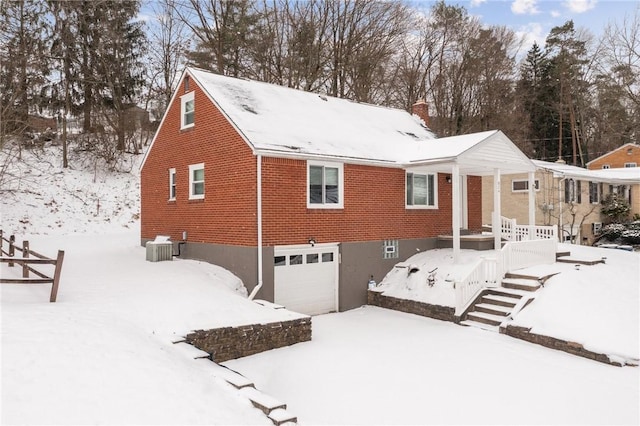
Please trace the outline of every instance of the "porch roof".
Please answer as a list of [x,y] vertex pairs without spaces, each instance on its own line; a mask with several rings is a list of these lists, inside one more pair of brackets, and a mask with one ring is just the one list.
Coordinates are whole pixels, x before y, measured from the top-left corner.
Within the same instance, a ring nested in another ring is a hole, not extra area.
[[570,178],[588,181],[620,185],[629,184],[640,184],[640,168],[623,168],[605,169],[591,170],[575,166],[562,163],[555,163],[536,160],[533,161],[537,168],[547,170],[553,173],[553,176],[559,178]]
[[[450,172],[453,164],[458,164],[460,174],[467,175],[492,175],[497,168],[503,174],[533,172],[537,169],[534,164],[502,131],[492,130],[483,132],[437,139],[432,141],[426,141],[412,154],[413,158],[404,164],[405,168],[412,169],[421,169],[445,173]],[[437,150],[432,147],[437,143],[440,145]]]

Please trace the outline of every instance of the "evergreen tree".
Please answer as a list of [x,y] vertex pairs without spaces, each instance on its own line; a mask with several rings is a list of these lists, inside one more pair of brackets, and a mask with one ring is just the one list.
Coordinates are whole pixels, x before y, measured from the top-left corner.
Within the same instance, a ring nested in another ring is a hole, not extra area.
[[50,68],[49,58],[43,54],[47,49],[47,40],[50,26],[46,16],[46,10],[42,2],[25,0],[0,1],[0,138],[7,134],[14,133],[21,133],[27,130],[29,114],[41,112],[42,101],[41,96]]

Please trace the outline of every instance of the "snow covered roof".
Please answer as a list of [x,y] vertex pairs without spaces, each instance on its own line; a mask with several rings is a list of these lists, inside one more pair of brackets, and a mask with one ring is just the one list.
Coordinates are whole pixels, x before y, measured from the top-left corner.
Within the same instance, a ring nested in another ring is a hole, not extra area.
[[572,178],[597,182],[624,184],[640,184],[640,168],[621,168],[607,169],[591,170],[563,163],[555,163],[537,160],[532,160],[537,168],[551,171],[557,177],[563,177]]
[[255,152],[263,155],[334,159],[344,161],[384,164],[393,167],[405,167],[420,164],[450,163],[459,162],[460,156],[474,151],[479,160],[478,165],[487,166],[486,159],[476,147],[480,145],[491,145],[493,160],[500,161],[501,155],[508,154],[504,164],[521,172],[533,167],[529,161],[502,132],[495,131],[438,139],[419,117],[402,110],[360,103],[256,81],[232,78],[193,68],[187,68],[187,72],[235,126]]

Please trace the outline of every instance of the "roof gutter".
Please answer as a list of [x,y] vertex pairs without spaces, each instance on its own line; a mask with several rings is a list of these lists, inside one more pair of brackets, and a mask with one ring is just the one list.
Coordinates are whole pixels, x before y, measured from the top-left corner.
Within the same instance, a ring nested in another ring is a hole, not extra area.
[[249,296],[249,300],[253,300],[256,295],[263,285],[263,259],[262,236],[262,155],[259,154],[256,156],[257,160],[257,258],[257,269],[258,281],[256,285]]

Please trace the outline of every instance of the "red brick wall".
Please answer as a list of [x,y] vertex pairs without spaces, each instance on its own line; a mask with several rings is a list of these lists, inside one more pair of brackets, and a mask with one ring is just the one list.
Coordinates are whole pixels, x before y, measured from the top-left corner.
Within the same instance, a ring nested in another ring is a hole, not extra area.
[[[195,127],[180,131],[180,99],[177,95],[167,115],[141,172],[141,238],[153,238],[159,234],[168,234],[176,241],[182,239],[182,231],[188,231],[188,242],[211,242],[236,245],[256,245],[256,160],[249,147],[192,79],[190,86],[195,90]],[[205,200],[188,200],[189,188],[189,165],[205,162]],[[168,168],[175,168],[177,176],[177,201],[168,201],[169,181]]]
[[627,145],[613,151],[599,159],[589,164],[588,169],[594,170],[601,169],[603,165],[608,164],[610,168],[623,168],[625,163],[630,163],[634,162],[640,167],[640,146],[636,145]]
[[[179,95],[171,106],[142,170],[141,207],[141,238],[150,239],[159,234],[170,235],[173,240],[181,240],[183,231],[188,231],[188,241],[247,246],[256,246],[256,158],[249,147],[192,80],[191,86],[195,91],[195,127],[180,131],[180,100]],[[319,242],[350,242],[389,239],[408,239],[432,237],[451,231],[451,184],[447,183],[443,174],[438,175],[438,209],[405,209],[405,170],[344,164],[344,209],[307,209],[307,163],[302,160],[263,158],[263,241],[265,245],[305,244],[311,236]],[[468,180],[469,227],[476,230],[481,228],[481,178],[473,177]],[[188,200],[189,186],[189,165],[205,162],[205,200]],[[177,175],[177,201],[168,201],[168,168],[175,168]]]

